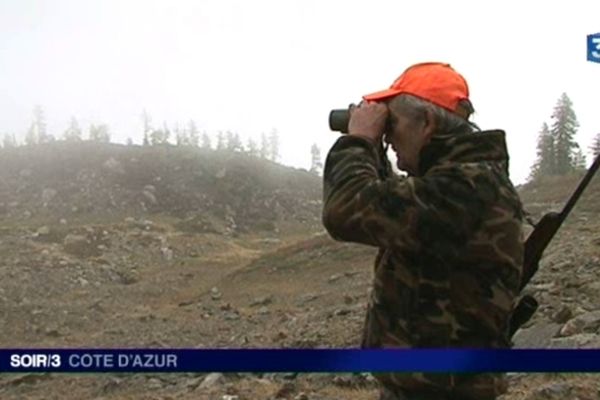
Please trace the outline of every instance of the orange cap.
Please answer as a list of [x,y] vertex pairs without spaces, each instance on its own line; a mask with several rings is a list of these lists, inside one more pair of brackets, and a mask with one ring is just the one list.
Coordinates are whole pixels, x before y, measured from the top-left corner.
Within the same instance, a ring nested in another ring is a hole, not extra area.
[[403,93],[413,95],[425,100],[465,117],[463,111],[459,109],[458,105],[461,100],[468,100],[469,96],[467,81],[448,64],[435,62],[424,63],[416,64],[408,68],[396,79],[389,89],[362,96],[365,101],[380,101]]

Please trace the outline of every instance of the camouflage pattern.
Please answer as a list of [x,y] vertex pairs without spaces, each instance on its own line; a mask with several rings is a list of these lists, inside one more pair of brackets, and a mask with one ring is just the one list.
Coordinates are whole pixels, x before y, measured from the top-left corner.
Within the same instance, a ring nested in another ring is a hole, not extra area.
[[[354,136],[343,136],[334,145],[328,155],[324,171],[324,225],[334,239],[376,246],[380,248],[375,264],[374,279],[369,301],[362,346],[369,348],[497,348],[510,347],[508,332],[510,315],[518,294],[523,260],[522,206],[517,193],[508,177],[508,158],[503,131],[436,135],[422,151],[418,177],[402,177],[391,174],[380,149],[368,140]],[[383,385],[382,398],[439,398],[492,399],[506,391],[504,376],[499,374],[409,374],[387,373],[375,376]]]

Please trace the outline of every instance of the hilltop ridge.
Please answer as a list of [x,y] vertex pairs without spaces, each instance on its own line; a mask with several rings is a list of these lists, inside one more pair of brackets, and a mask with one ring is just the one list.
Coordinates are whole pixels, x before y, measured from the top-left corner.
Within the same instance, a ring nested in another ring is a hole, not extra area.
[[0,150],[0,218],[24,222],[31,218],[53,220],[97,220],[118,219],[127,216],[137,217],[147,214],[161,214],[180,219],[186,229],[211,232],[232,232],[241,233],[253,230],[277,230],[281,223],[318,224],[321,196],[321,179],[314,174],[241,153],[170,145],[150,146],[132,146],[86,142],[55,142],[47,144]]

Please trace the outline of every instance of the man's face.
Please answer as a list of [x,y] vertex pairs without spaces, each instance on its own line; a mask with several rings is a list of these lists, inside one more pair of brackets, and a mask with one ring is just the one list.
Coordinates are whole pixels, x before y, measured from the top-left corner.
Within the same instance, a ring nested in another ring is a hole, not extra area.
[[409,116],[400,110],[390,107],[389,114],[389,124],[384,140],[391,145],[397,157],[397,165],[399,169],[407,172],[411,175],[418,175],[419,157],[422,148],[428,143],[433,130],[429,115],[425,115],[419,119]]

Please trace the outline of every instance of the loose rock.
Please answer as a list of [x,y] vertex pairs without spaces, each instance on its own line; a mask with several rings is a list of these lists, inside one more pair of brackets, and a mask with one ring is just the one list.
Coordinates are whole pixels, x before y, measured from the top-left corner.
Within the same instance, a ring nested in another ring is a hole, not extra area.
[[268,295],[266,296],[260,297],[253,300],[250,304],[251,307],[257,306],[259,305],[264,306],[272,303],[273,301],[273,297],[272,295]]
[[204,378],[202,382],[199,386],[199,389],[204,389],[213,387],[219,384],[220,384],[224,383],[225,379],[223,374],[221,373],[210,373]]

